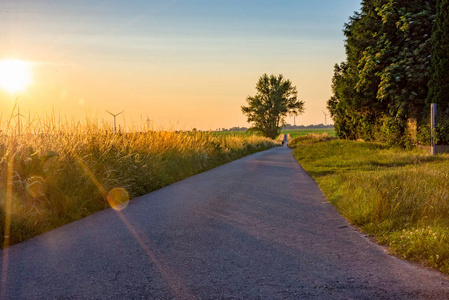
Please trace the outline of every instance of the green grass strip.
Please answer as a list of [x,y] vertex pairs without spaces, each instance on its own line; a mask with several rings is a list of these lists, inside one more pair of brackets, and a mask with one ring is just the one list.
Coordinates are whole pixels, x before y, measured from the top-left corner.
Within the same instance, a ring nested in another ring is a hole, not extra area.
[[445,273],[449,273],[449,155],[432,156],[418,150],[405,150],[387,147],[381,144],[338,140],[322,142],[311,142],[304,139],[301,143],[295,140],[296,148],[293,153],[302,166],[316,181],[331,204],[351,223],[359,227],[363,231],[373,236],[381,243],[390,247],[391,252],[405,259],[422,262]]
[[330,136],[331,136],[335,137],[336,135],[335,130],[332,128],[317,128],[315,129],[285,129],[281,130],[281,134],[290,134],[291,138],[293,138],[307,135],[312,134],[319,134],[326,133]]

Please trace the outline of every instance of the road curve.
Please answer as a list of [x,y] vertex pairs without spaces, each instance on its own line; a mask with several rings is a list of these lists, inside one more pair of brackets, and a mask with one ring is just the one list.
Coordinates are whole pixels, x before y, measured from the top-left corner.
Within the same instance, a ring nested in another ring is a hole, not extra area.
[[438,272],[421,268],[391,256],[355,230],[329,205],[314,181],[306,174],[295,160],[290,149],[279,147],[249,156],[187,179],[133,200],[123,212],[106,210],[1,251],[2,288],[0,292],[3,299],[449,299],[449,281]]

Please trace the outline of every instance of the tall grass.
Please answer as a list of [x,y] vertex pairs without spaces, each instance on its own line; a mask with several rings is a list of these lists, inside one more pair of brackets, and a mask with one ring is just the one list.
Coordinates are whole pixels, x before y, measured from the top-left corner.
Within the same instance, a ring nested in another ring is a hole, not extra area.
[[367,233],[374,236],[382,243],[390,247],[392,252],[403,258],[423,262],[444,272],[449,274],[449,155],[432,156],[419,150],[405,150],[387,147],[381,144],[335,140],[321,143],[311,143],[298,146],[294,151],[295,156],[304,168],[317,182],[328,199],[344,217]]
[[176,132],[134,129],[122,134],[115,134],[109,126],[98,121],[85,120],[82,124],[71,124],[67,122],[56,122],[53,117],[46,121],[34,120],[33,124],[25,126],[20,136],[12,126],[4,125],[0,133],[0,229],[2,233],[0,241],[5,246],[17,243],[44,232],[111,206],[120,207],[126,200],[155,190],[187,177],[249,154],[276,146],[274,141],[258,136],[215,135],[199,132]]

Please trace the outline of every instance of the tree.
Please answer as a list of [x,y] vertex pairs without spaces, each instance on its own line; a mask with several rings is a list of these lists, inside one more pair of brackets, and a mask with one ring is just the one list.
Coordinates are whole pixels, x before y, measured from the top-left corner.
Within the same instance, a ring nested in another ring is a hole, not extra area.
[[388,103],[388,115],[404,123],[409,117],[420,121],[428,92],[428,84],[430,77],[430,66],[431,36],[432,28],[435,18],[436,0],[390,0],[378,11],[384,24],[392,24],[388,26],[384,26],[382,42],[380,60],[388,64],[378,74],[381,80],[377,96],[378,101]]
[[427,104],[429,108],[431,103],[437,103],[440,111],[448,109],[449,103],[449,0],[439,0],[437,3],[437,11],[432,36],[432,47],[431,54],[432,52],[431,65],[431,78],[429,84],[429,93],[427,99]]
[[362,138],[368,140],[372,138],[372,128],[373,122],[377,119],[379,112],[384,110],[381,103],[377,103],[376,99],[377,87],[380,81],[376,74],[379,67],[368,57],[377,43],[377,34],[378,28],[382,25],[382,21],[377,12],[378,1],[363,1],[361,11],[356,13],[345,26],[343,30],[346,37],[345,43],[346,57],[346,61],[336,65],[334,69],[334,75],[332,83],[333,95],[328,102],[328,108],[334,121],[334,125],[338,136],[342,138],[357,139]]
[[372,140],[377,139],[398,142],[404,134],[408,118],[422,119],[422,113],[428,91],[427,84],[430,77],[430,54],[431,46],[430,37],[435,16],[436,0],[362,0],[361,12],[357,12],[344,27],[346,55],[346,61],[335,66],[332,84],[333,95],[328,102],[328,108],[334,121],[337,134],[343,138]]
[[248,122],[252,123],[252,127],[248,130],[259,132],[266,136],[274,139],[280,132],[280,128],[285,125],[285,117],[288,115],[298,115],[304,112],[304,102],[297,99],[297,91],[295,86],[289,80],[284,78],[282,74],[277,76],[264,74],[258,80],[256,87],[257,92],[255,96],[248,96],[246,100],[249,106],[242,106],[242,112],[247,116]]
[[429,93],[426,102],[426,106],[424,118],[424,122],[428,124],[430,107],[430,103],[437,103],[437,118],[436,131],[438,143],[449,144],[449,0],[437,0],[437,10],[432,34],[431,65],[430,74],[431,72],[431,78],[428,85],[429,89]]

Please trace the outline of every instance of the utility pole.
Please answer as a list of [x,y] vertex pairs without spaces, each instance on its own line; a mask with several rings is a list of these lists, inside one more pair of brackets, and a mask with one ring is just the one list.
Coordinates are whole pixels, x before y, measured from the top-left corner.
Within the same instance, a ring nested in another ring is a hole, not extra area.
[[436,131],[435,133],[436,122],[435,122],[437,111],[437,104],[435,103],[431,103],[431,151],[432,155],[434,155],[436,154],[435,137]]
[[117,116],[124,112],[125,111],[119,112],[121,113],[114,114],[106,110],[106,112],[107,112],[113,116],[114,118],[114,131],[116,134],[116,116]]

